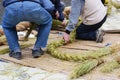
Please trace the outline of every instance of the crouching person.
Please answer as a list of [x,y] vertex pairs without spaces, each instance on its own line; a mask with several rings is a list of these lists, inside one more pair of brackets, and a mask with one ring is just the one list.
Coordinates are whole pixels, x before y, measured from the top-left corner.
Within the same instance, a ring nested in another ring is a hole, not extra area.
[[7,39],[10,51],[9,56],[15,58],[19,60],[22,59],[22,54],[19,43],[18,42],[18,38],[16,29],[16,25],[20,22],[23,21],[27,21],[32,22],[40,26],[39,27],[37,38],[36,41],[32,50],[32,54],[34,58],[37,58],[44,54],[44,53],[41,48],[42,48],[46,47],[48,38],[51,28],[52,22],[52,18],[50,14],[45,10],[48,9],[54,10],[54,5],[48,0],[3,0],[3,5],[5,8],[5,10],[2,21],[2,25],[4,30],[5,35]]
[[100,1],[102,0],[94,0],[94,2],[93,2],[90,0],[72,0],[71,3],[71,12],[69,18],[70,21],[69,22],[66,28],[66,30],[64,34],[64,37],[63,37],[66,43],[69,42],[70,38],[70,36],[69,35],[72,30],[75,29],[76,24],[78,21],[80,15],[81,17],[83,22],[79,26],[76,30],[76,38],[78,39],[89,40],[93,40],[97,42],[101,42],[103,41],[103,37],[104,33],[101,29],[100,31],[99,29],[103,24],[106,20],[106,9],[102,2]]

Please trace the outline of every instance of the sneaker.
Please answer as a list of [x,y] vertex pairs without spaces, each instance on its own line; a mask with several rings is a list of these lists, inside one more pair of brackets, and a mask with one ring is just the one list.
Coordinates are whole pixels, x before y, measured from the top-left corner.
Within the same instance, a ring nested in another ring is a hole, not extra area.
[[44,52],[41,48],[40,50],[32,50],[32,54],[34,58],[37,58],[44,54]]
[[14,52],[12,50],[9,54],[9,56],[15,58],[19,60],[22,59],[22,55],[21,52]]
[[96,42],[98,43],[102,43],[103,41],[103,37],[105,34],[106,33],[102,30],[98,30],[96,36]]

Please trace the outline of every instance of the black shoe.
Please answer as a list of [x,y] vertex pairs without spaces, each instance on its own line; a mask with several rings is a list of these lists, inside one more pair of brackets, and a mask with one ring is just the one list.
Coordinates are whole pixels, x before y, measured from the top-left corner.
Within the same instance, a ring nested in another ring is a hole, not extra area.
[[19,60],[22,59],[22,55],[21,52],[14,52],[12,50],[9,54],[9,56],[15,58]]
[[96,42],[98,43],[102,43],[103,41],[103,37],[105,34],[106,33],[102,30],[98,30],[96,36]]
[[32,50],[32,54],[34,58],[37,58],[44,54],[44,52],[41,48],[40,50]]

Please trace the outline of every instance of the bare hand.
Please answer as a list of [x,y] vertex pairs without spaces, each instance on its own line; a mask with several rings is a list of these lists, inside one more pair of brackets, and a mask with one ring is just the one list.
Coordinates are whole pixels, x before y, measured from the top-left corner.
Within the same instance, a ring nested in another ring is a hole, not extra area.
[[61,26],[66,26],[67,24],[67,20],[63,20],[61,24],[63,25]]
[[63,37],[63,38],[66,44],[67,43],[70,41],[70,35],[64,32]]
[[55,15],[57,20],[59,17],[60,16],[58,11],[56,11]]

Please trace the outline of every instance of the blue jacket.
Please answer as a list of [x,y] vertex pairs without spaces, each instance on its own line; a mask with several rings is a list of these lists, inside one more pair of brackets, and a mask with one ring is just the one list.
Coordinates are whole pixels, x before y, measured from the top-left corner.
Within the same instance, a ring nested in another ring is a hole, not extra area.
[[[39,4],[47,10],[50,11],[55,9],[54,6],[50,0],[3,0],[3,6],[5,7],[13,3],[23,1],[30,1],[35,2]],[[45,4],[48,3],[47,5]],[[49,4],[49,5],[48,6],[48,4]]]
[[[60,3],[60,0],[21,0],[22,1],[30,1],[35,2],[39,4],[49,12],[52,14],[53,14],[57,11],[58,11],[60,15],[59,19],[60,21],[64,20],[64,16],[62,12],[62,8],[60,7],[62,7]],[[3,6],[5,7],[11,4],[16,2],[20,2],[20,0],[8,0],[3,0]],[[53,15],[51,16],[54,18],[57,16]],[[46,3],[47,3],[47,4],[46,5]],[[49,4],[49,5],[48,6],[48,4]]]

